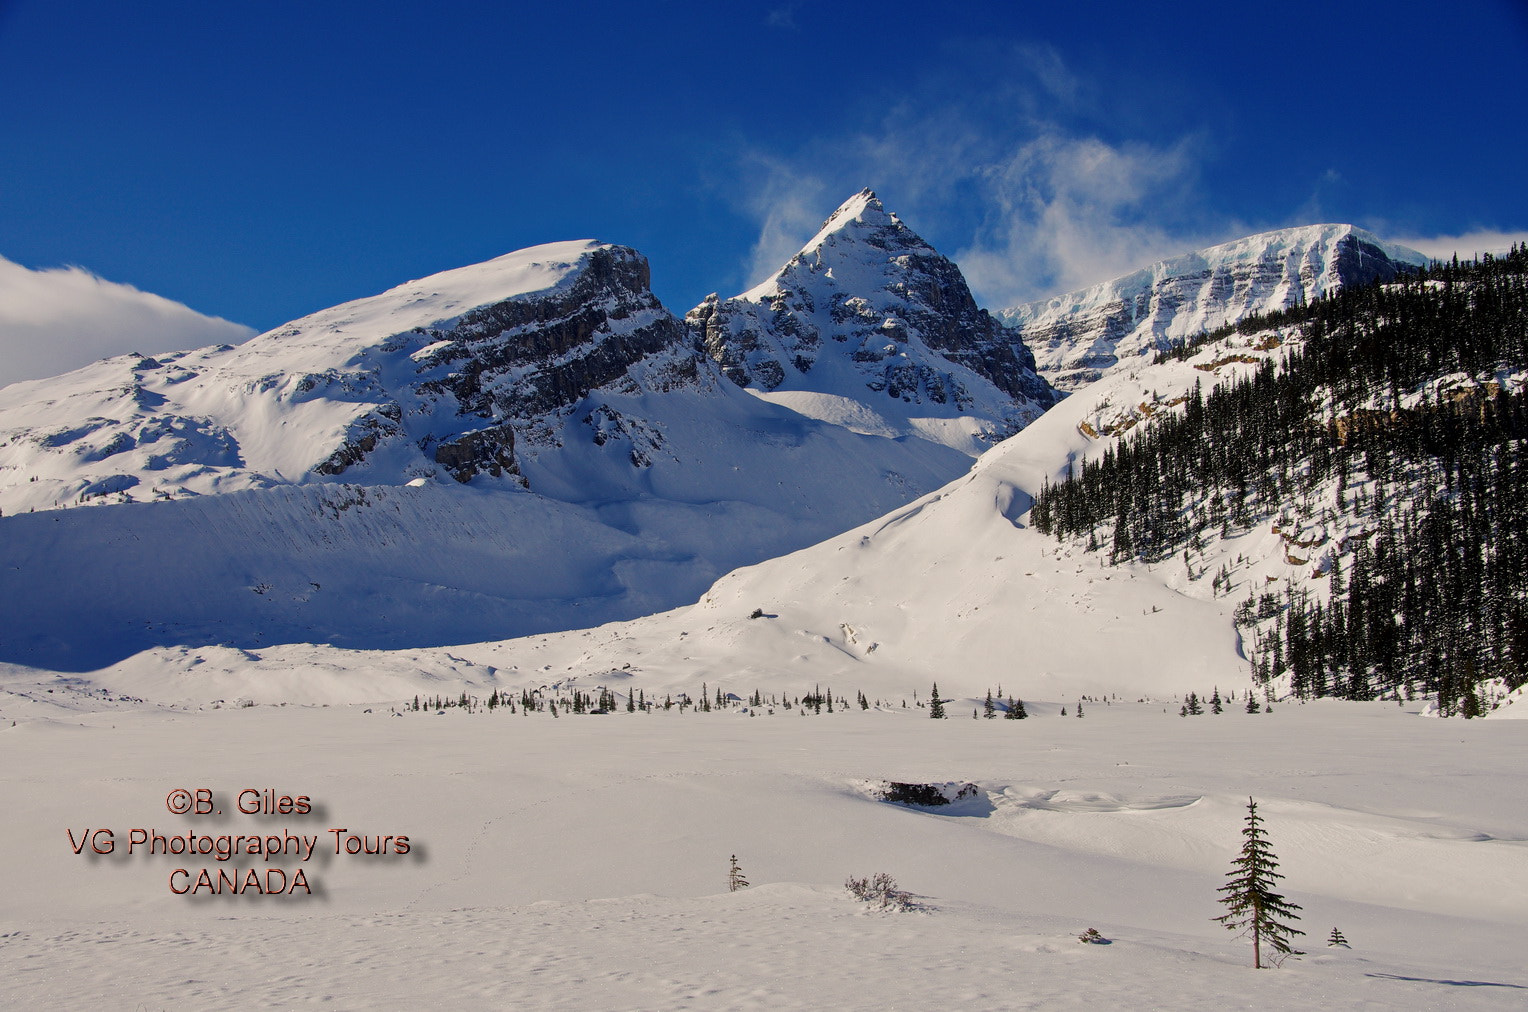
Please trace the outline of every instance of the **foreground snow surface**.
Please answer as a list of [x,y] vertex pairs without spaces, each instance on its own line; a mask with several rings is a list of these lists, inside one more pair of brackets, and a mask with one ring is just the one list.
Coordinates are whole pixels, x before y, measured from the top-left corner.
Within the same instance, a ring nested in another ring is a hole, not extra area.
[[[1086,703],[1086,717],[928,721],[920,709],[634,714],[573,717],[446,711],[393,716],[389,705],[189,710],[34,691],[0,694],[0,779],[8,807],[0,832],[7,873],[0,923],[0,1007],[411,1007],[620,1008],[1523,1008],[1528,994],[1519,944],[1528,921],[1528,815],[1522,805],[1523,722],[1427,720],[1392,704],[1323,703],[1182,719],[1169,701]],[[121,854],[128,831],[313,834],[332,850],[332,827],[360,835],[409,835],[408,856],[317,856],[305,864],[313,897],[173,896],[167,885],[174,868],[218,867],[216,860]],[[1256,797],[1291,900],[1303,906],[1306,956],[1264,972],[1250,969],[1250,946],[1211,922],[1250,796]],[[873,799],[871,782],[975,782],[978,795],[945,809],[913,810]],[[916,896],[916,911],[874,912],[845,893],[843,879],[885,871]],[[233,797],[246,787],[311,798],[311,815],[232,815]],[[168,814],[168,791],[210,788],[229,815],[199,819]],[[109,857],[75,856],[68,833],[111,827],[120,847]],[[726,893],[729,855],[735,854],[754,887]],[[1076,935],[1095,926],[1112,945],[1080,945]],[[1333,925],[1353,943],[1351,950],[1324,946]]]

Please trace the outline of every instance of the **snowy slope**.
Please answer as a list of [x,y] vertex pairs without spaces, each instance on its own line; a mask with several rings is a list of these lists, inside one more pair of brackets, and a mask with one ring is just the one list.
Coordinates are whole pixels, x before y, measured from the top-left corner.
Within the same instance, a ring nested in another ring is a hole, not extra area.
[[296,482],[344,473],[399,484],[416,477],[506,477],[514,469],[513,438],[502,426],[541,385],[560,378],[552,370],[582,356],[585,347],[629,347],[622,365],[684,341],[683,329],[646,291],[646,262],[633,251],[583,240],[534,248],[426,278],[297,320],[244,343],[150,357],[118,356],[58,378],[13,385],[0,394],[0,504],[7,513],[63,505],[102,495],[136,501]]
[[[1519,796],[1522,723],[1424,721],[1393,707],[1333,702],[1184,720],[1148,703],[1089,707],[1087,718],[936,722],[899,712],[839,710],[831,716],[665,713],[564,717],[291,707],[182,711],[113,706],[65,707],[0,695],[0,778],[10,817],[0,822],[0,847],[15,868],[0,915],[0,1005],[41,1010],[107,1005],[235,1010],[253,1006],[776,1009],[1003,1008],[1520,1009],[1527,982],[1522,965],[1525,818]],[[265,868],[266,862],[124,852],[130,826],[167,834],[312,833],[328,853],[271,863],[311,877],[314,896],[174,896],[167,885],[173,869]],[[1276,970],[1252,970],[1249,943],[1213,923],[1249,796],[1255,797],[1308,953]],[[312,816],[178,817],[165,812],[167,790],[205,786],[226,804],[245,786],[312,798]],[[866,781],[972,782],[979,793],[952,809],[916,809],[872,800]],[[918,911],[874,912],[845,893],[844,878],[883,872],[915,895]],[[408,835],[409,855],[333,855],[330,828],[368,836]],[[67,833],[111,828],[125,844],[109,856],[74,855]],[[735,854],[752,887],[727,893],[728,856]],[[1078,944],[1090,926],[1112,944]],[[1323,944],[1336,925],[1352,948]]]
[[1137,356],[1150,355],[1176,341],[1255,315],[1299,305],[1344,286],[1394,277],[1397,271],[1426,264],[1429,258],[1413,249],[1381,241],[1371,233],[1350,225],[1330,224],[1298,227],[1262,233],[1159,262],[1128,275],[1080,291],[1007,309],[998,314],[1033,349],[1040,371],[1060,388],[1072,390],[1095,380]]
[[148,651],[94,677],[110,689],[168,699],[250,695],[279,684],[282,699],[353,701],[378,698],[367,676],[395,685],[458,685],[472,693],[529,686],[697,693],[701,682],[746,696],[757,690],[802,694],[821,684],[842,695],[926,699],[932,682],[965,707],[1000,689],[1056,709],[1085,695],[1181,699],[1187,692],[1244,691],[1251,684],[1252,626],[1236,626],[1232,614],[1251,597],[1328,593],[1328,565],[1334,553],[1353,552],[1373,520],[1329,486],[1286,516],[1225,534],[1209,530],[1188,564],[1178,555],[1162,563],[1107,566],[1107,555],[1075,541],[1062,545],[1026,525],[1032,497],[1041,486],[1163,412],[1177,411],[1185,390],[1243,376],[1300,345],[1297,333],[1286,329],[1276,341],[1266,334],[1232,335],[1180,361],[1123,369],[1074,394],[1021,433],[985,454],[968,475],[880,518],[815,546],[725,575],[694,605],[631,622],[556,634],[383,657],[296,645],[236,656],[201,650]]
[[[0,633],[0,659],[76,669],[108,663],[149,645],[315,641],[370,648],[430,645],[597,624],[692,602],[722,572],[818,541],[942,484],[967,469],[971,458],[941,442],[863,432],[759,399],[730,382],[649,292],[646,260],[622,248],[581,241],[536,248],[426,279],[310,316],[240,345],[146,358],[114,358],[54,380],[12,385],[0,393],[1,599],[28,617]],[[282,593],[252,593],[265,584],[281,584]],[[357,510],[331,507],[361,497]]]
[[713,295],[686,317],[703,335],[707,352],[733,381],[767,398],[859,431],[909,436],[945,443],[973,455],[1029,422],[1058,398],[1035,372],[1031,353],[976,305],[959,270],[896,217],[867,189],[850,198],[828,218],[817,234],[771,278],[743,294],[724,300]]
[[[297,645],[255,650],[253,658],[197,649],[153,650],[93,676],[105,687],[158,698],[271,697],[262,685],[281,684],[285,698],[328,702],[378,698],[361,671],[404,685],[411,673],[487,695],[491,688],[551,684],[696,692],[701,681],[744,694],[757,689],[802,693],[821,683],[842,692],[926,697],[932,681],[953,697],[978,699],[998,685],[1027,699],[1066,702],[1084,694],[1169,695],[1248,685],[1250,671],[1230,615],[1236,599],[1211,595],[1206,585],[1185,580],[1175,567],[1103,567],[1099,555],[1064,548],[1026,526],[1025,515],[1042,481],[1063,474],[1069,461],[1104,445],[1085,433],[1113,403],[1135,403],[1154,385],[1165,391],[1205,375],[1184,362],[1123,375],[1068,398],[1022,432],[985,454],[969,475],[836,538],[723,576],[695,605],[627,623],[395,657]],[[1261,569],[1238,578],[1261,579]]]

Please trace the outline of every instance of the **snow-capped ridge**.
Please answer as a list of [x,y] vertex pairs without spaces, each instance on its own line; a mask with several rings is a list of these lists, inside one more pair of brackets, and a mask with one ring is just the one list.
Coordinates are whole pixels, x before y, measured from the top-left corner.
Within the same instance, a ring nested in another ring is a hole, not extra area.
[[1348,224],[1320,224],[1268,231],[1159,261],[1124,276],[1085,289],[1003,310],[998,316],[1033,348],[1039,370],[1060,388],[1074,390],[1143,355],[1148,355],[1203,331],[1238,322],[1248,316],[1298,306],[1349,285],[1387,280],[1428,263],[1425,255]]

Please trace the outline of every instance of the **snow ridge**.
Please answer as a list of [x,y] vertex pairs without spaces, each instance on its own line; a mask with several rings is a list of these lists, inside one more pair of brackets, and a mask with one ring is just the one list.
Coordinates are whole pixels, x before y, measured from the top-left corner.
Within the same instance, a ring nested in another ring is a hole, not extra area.
[[1427,256],[1404,246],[1383,242],[1367,231],[1348,224],[1321,224],[1270,231],[1161,261],[1127,275],[1079,291],[1003,310],[998,316],[1033,348],[1040,371],[1059,388],[1074,391],[1142,355],[1149,355],[1203,331],[1238,322],[1248,316],[1298,306],[1346,286],[1393,278],[1397,273],[1428,264]]

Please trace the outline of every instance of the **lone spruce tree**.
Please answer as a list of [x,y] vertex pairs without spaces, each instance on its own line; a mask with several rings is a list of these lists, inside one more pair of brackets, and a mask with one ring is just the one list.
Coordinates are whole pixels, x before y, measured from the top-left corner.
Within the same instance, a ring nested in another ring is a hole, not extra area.
[[730,858],[728,881],[729,891],[735,892],[750,885],[738,863],[737,857],[734,853]]
[[1296,953],[1291,944],[1292,937],[1303,933],[1286,922],[1301,919],[1294,911],[1302,909],[1272,890],[1276,881],[1284,877],[1276,871],[1278,864],[1261,827],[1254,800],[1249,798],[1248,813],[1243,833],[1244,842],[1239,856],[1233,860],[1227,883],[1217,891],[1224,894],[1219,902],[1227,907],[1227,913],[1214,919],[1233,931],[1250,932],[1253,940],[1254,967],[1263,968],[1262,943],[1266,940],[1270,947],[1281,956]]
[[933,683],[930,705],[930,719],[944,719],[946,715],[942,701],[939,697],[939,691],[937,686],[937,682]]

